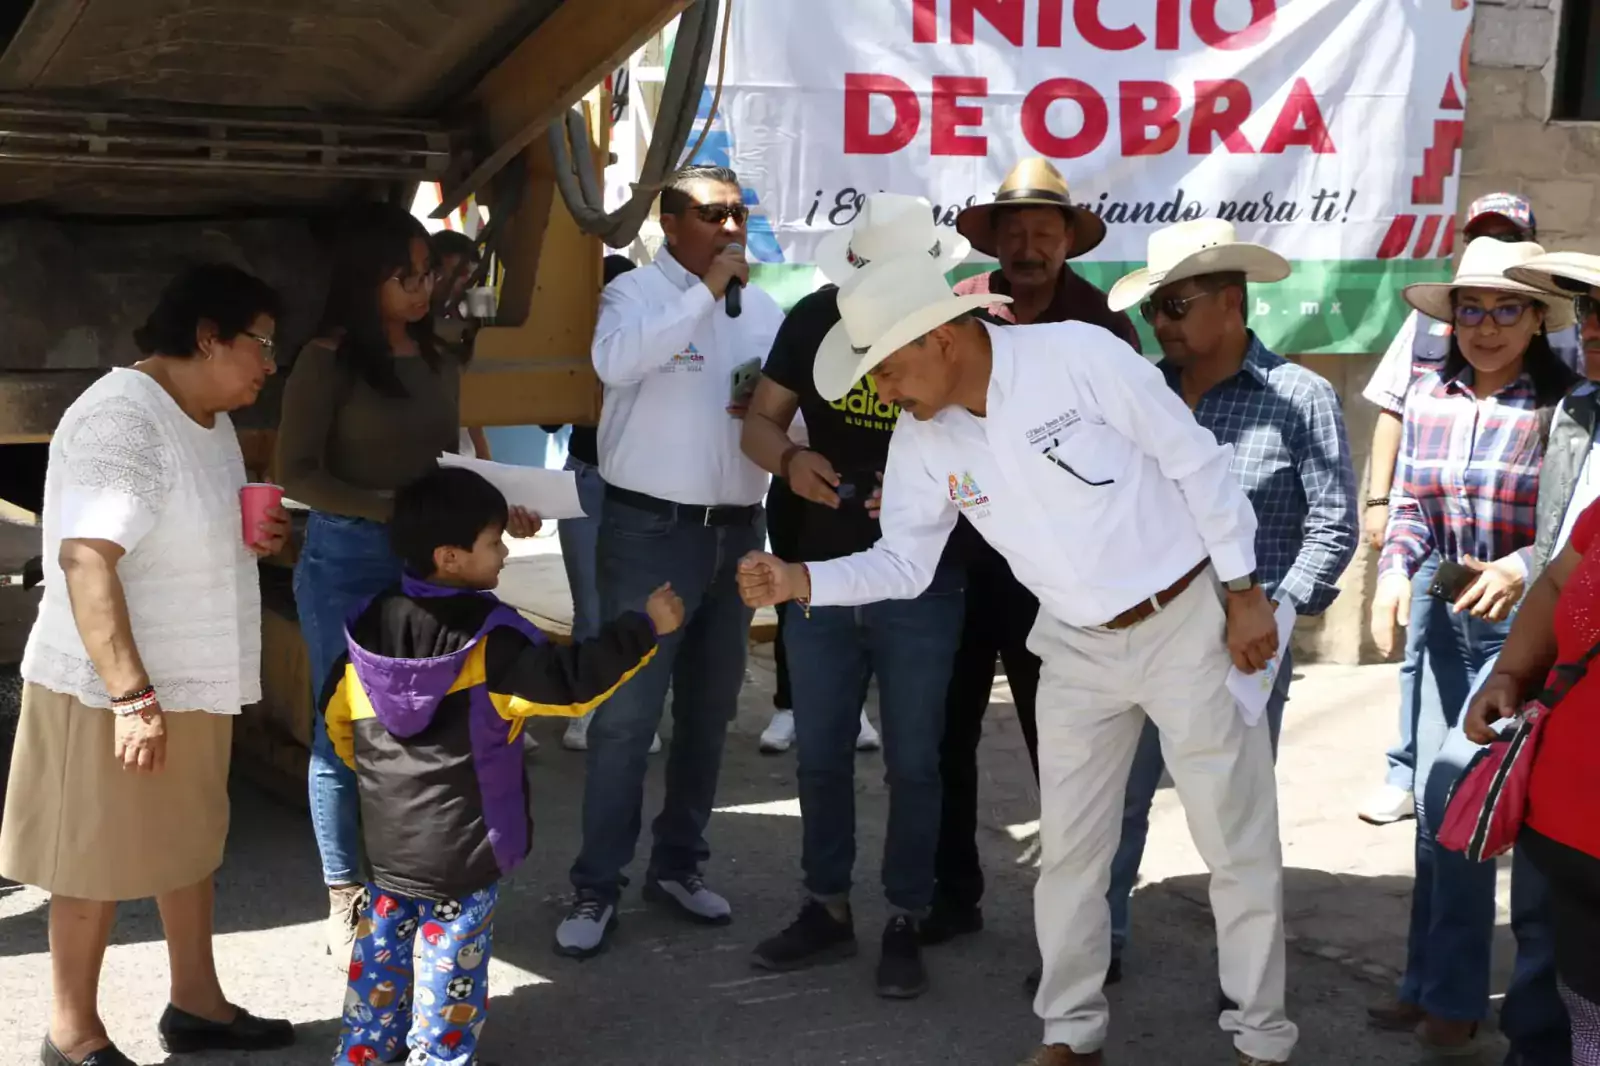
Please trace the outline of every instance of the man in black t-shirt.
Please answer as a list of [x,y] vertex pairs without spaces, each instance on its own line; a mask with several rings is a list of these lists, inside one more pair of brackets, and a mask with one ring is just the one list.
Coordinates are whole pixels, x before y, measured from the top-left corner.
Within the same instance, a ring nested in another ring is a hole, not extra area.
[[[856,944],[849,901],[855,852],[854,755],[860,708],[870,670],[879,680],[883,749],[891,795],[882,871],[891,917],[883,936],[877,979],[878,994],[892,998],[917,997],[927,986],[917,925],[933,902],[941,807],[939,761],[949,669],[960,639],[964,577],[960,566],[945,564],[919,599],[849,607],[792,608],[783,625],[795,715],[805,883],[809,898],[794,924],[755,948],[754,965],[784,972],[854,955]],[[748,458],[785,481],[801,502],[794,547],[797,562],[825,561],[863,551],[878,540],[877,494],[899,408],[880,400],[869,376],[836,404],[822,400],[812,380],[816,354],[829,330],[840,321],[836,288],[829,286],[801,300],[791,311],[775,341],[745,419],[742,446]],[[952,265],[966,254],[966,242],[939,235],[930,205],[918,198],[872,196],[855,226],[824,242],[817,259],[832,278],[875,259],[922,253]],[[797,411],[803,416],[810,445],[793,444],[787,433]]]

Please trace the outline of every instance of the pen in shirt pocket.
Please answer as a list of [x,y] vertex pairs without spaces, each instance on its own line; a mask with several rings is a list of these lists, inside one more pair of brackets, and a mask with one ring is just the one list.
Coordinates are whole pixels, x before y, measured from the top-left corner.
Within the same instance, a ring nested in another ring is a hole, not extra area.
[[1093,487],[1103,487],[1114,483],[1114,479],[1094,480],[1085,477],[1076,470],[1056,453],[1059,446],[1059,440],[1053,440],[1050,447],[1041,452],[1042,456],[1086,485]]

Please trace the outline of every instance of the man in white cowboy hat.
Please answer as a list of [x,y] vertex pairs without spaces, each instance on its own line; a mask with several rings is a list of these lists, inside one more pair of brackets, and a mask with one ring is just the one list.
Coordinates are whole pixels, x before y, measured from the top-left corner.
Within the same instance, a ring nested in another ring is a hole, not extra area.
[[[1364,509],[1364,526],[1369,546],[1379,551],[1387,527],[1390,491],[1400,444],[1402,415],[1407,391],[1420,377],[1441,367],[1449,353],[1454,323],[1432,319],[1413,311],[1393,340],[1361,395],[1379,408],[1370,449],[1369,480]],[[1415,809],[1412,787],[1415,774],[1415,724],[1406,711],[1413,701],[1402,698],[1398,743],[1387,752],[1388,767],[1385,783],[1366,798],[1357,811],[1361,820],[1382,826],[1413,817]],[[1532,204],[1524,197],[1508,192],[1494,192],[1474,200],[1467,210],[1463,233],[1464,244],[1487,236],[1508,243],[1537,241],[1537,226]],[[1575,328],[1550,332],[1551,348],[1577,372],[1584,373],[1582,345]],[[1415,674],[1419,648],[1408,640],[1401,675],[1403,688]]]
[[[891,801],[881,874],[891,916],[882,938],[876,989],[887,998],[911,998],[928,987],[916,926],[934,897],[934,856],[941,817],[939,761],[944,695],[961,629],[963,572],[948,561],[923,594],[913,600],[785,612],[783,632],[798,741],[798,779],[803,828],[802,867],[807,898],[796,921],[755,948],[754,965],[782,972],[843,959],[856,949],[850,899],[855,849],[854,760],[856,723],[870,672],[880,681],[880,711]],[[880,536],[875,499],[899,410],[863,380],[843,394],[822,396],[813,380],[818,349],[840,318],[837,287],[830,285],[796,303],[778,334],[745,419],[742,443],[747,456],[788,485],[803,502],[793,556],[801,562],[822,562],[868,549]],[[842,283],[872,262],[918,254],[940,274],[962,260],[969,250],[966,240],[937,232],[930,203],[917,197],[882,194],[870,196],[854,226],[830,236],[819,248],[818,264],[829,279]],[[810,441],[797,445],[787,433],[798,412],[803,416]]]
[[[1338,580],[1356,552],[1359,534],[1355,478],[1340,400],[1328,380],[1269,351],[1249,326],[1248,285],[1281,281],[1289,275],[1290,263],[1271,249],[1238,241],[1231,222],[1204,218],[1159,230],[1148,239],[1149,267],[1134,272],[1112,289],[1111,307],[1139,307],[1166,355],[1158,367],[1204,428],[1232,450],[1232,470],[1252,503],[1258,523],[1255,545],[1259,579],[1269,598],[1292,604],[1298,615],[1318,615],[1339,595]],[[1149,827],[1149,812],[1164,771],[1158,729],[1147,721],[1127,785],[1121,835],[1108,896],[1112,917],[1113,970],[1117,971],[1130,933],[1129,906]],[[1276,750],[1292,669],[1285,648],[1264,715]]]
[[[999,662],[1004,665],[1007,685],[1036,776],[1038,767],[1035,710],[1040,662],[1026,646],[1039,601],[1017,581],[1002,557],[961,521],[953,535],[968,572],[962,641],[951,673],[941,765],[944,798],[937,866],[938,887],[932,912],[922,927],[924,944],[938,944],[983,928],[980,904],[986,887],[977,842],[979,778],[977,752]],[[956,227],[977,250],[1000,260],[998,269],[967,277],[954,287],[959,295],[991,294],[1011,299],[986,308],[998,321],[1023,324],[1081,321],[1104,327],[1137,348],[1139,337],[1128,315],[1108,309],[1105,294],[1071,269],[1070,260],[1089,253],[1103,241],[1107,227],[1097,215],[1073,203],[1066,180],[1048,160],[1031,157],[1020,162],[1004,180],[993,202],[970,207],[957,216]]]
[[751,605],[795,600],[805,610],[915,597],[928,588],[958,514],[966,517],[1042,602],[1030,643],[1043,660],[1039,717],[1042,868],[1034,899],[1044,971],[1034,1008],[1045,1020],[1045,1043],[1030,1061],[1038,1066],[1099,1066],[1109,1018],[1102,987],[1110,955],[1105,886],[1120,827],[1121,793],[1146,712],[1164,728],[1169,766],[1186,804],[1199,851],[1213,871],[1212,896],[1221,935],[1222,986],[1242,1007],[1221,1015],[1245,1065],[1288,1061],[1298,1033],[1284,1015],[1285,954],[1282,915],[1282,862],[1270,744],[1265,726],[1247,727],[1226,684],[1230,667],[1257,672],[1278,650],[1273,610],[1255,575],[1255,515],[1229,468],[1229,452],[1198,424],[1153,366],[1105,330],[1079,323],[1003,327],[971,317],[992,296],[955,296],[935,263],[921,257],[873,264],[846,282],[837,296],[843,319],[824,341],[816,362],[815,383],[823,398],[842,396],[869,373],[879,397],[905,411],[893,435],[883,493],[882,538],[867,552],[815,564],[792,564],[755,552],[740,565],[741,590]]

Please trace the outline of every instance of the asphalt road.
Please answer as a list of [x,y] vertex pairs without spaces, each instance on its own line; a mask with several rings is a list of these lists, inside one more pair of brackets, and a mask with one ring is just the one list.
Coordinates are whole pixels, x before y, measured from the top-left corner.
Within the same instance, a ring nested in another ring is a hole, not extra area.
[[[788,922],[798,902],[799,823],[791,757],[762,758],[753,742],[770,704],[770,673],[757,660],[726,760],[708,877],[734,903],[735,922],[718,930],[688,926],[638,901],[637,885],[627,893],[619,932],[609,953],[581,964],[550,952],[575,845],[582,761],[558,747],[560,722],[537,723],[543,749],[533,755],[540,818],[534,859],[502,888],[491,982],[494,997],[481,1051],[485,1066],[747,1066],[751,1064],[1013,1064],[1031,1052],[1041,1032],[1021,985],[1035,958],[1031,913],[1034,792],[1002,689],[986,741],[982,844],[990,880],[985,932],[929,952],[933,989],[916,1002],[886,1002],[873,996],[872,972],[884,914],[876,878],[886,806],[880,758],[859,757],[857,930],[864,951],[853,963],[790,975],[759,974],[747,962],[752,945]],[[1420,1061],[1409,1038],[1368,1032],[1362,1008],[1384,995],[1403,946],[1409,828],[1369,829],[1348,816],[1360,787],[1373,782],[1392,700],[1392,670],[1312,670],[1296,684],[1281,768],[1291,933],[1289,1008],[1303,1033],[1296,1063],[1385,1066]],[[342,998],[342,978],[320,949],[324,903],[307,816],[237,785],[228,858],[219,878],[218,957],[231,996],[259,1014],[292,1018],[300,1029],[298,1048],[267,1056],[221,1055],[205,1062],[298,1066],[331,1062]],[[1212,924],[1177,802],[1167,790],[1158,799],[1146,883],[1135,900],[1135,946],[1123,985],[1112,990],[1111,1065],[1224,1066],[1234,1062],[1228,1038],[1217,1028]],[[0,896],[0,1064],[32,1062],[48,1016],[46,899],[35,890],[15,888]],[[153,1027],[165,1000],[165,958],[152,905],[124,906],[102,983],[102,1009],[115,1039],[140,1063],[163,1062]],[[655,810],[662,766],[656,760],[647,815]],[[1477,1062],[1498,1063],[1491,1038]],[[1342,708],[1338,728],[1319,708]]]

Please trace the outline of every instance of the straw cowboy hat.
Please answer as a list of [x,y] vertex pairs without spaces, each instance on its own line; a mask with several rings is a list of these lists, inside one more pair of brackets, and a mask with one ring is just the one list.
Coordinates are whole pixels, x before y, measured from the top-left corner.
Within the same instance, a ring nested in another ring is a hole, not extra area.
[[877,261],[857,271],[839,288],[838,299],[841,321],[827,334],[818,351],[812,376],[821,397],[831,403],[845,396],[858,381],[897,350],[959,316],[989,306],[1011,302],[1010,298],[988,293],[965,296],[954,295],[941,265],[926,255],[913,255],[899,259]]
[[1575,293],[1586,293],[1589,289],[1600,288],[1600,256],[1571,252],[1556,252],[1537,256],[1506,270],[1505,274],[1509,279],[1538,289],[1546,293],[1570,297]]
[[874,261],[890,259],[924,252],[946,272],[960,264],[971,252],[971,243],[964,237],[940,233],[933,220],[933,205],[923,198],[896,194],[881,193],[870,196],[852,226],[832,232],[819,243],[815,264],[829,281],[841,285],[858,270]]
[[1463,254],[1454,279],[1450,282],[1413,284],[1402,290],[1406,301],[1421,313],[1439,321],[1450,322],[1454,319],[1453,293],[1460,289],[1481,289],[1529,296],[1544,304],[1547,309],[1545,323],[1547,331],[1556,332],[1567,328],[1575,321],[1571,299],[1554,296],[1548,291],[1507,277],[1507,271],[1524,266],[1544,255],[1544,248],[1533,242],[1505,243],[1489,236],[1471,242]]
[[957,231],[970,240],[972,247],[987,255],[995,256],[997,246],[994,229],[994,215],[997,210],[1010,207],[1055,207],[1064,212],[1074,233],[1073,246],[1067,258],[1082,256],[1097,247],[1106,237],[1106,225],[1098,215],[1072,203],[1067,182],[1058,170],[1046,159],[1034,157],[1024,160],[1015,167],[1000,186],[994,202],[968,208],[959,214],[956,221]]
[[1222,273],[1243,274],[1250,283],[1270,283],[1285,280],[1291,273],[1290,263],[1279,254],[1261,245],[1238,241],[1234,225],[1221,219],[1198,219],[1167,227],[1150,234],[1147,246],[1147,267],[1133,272],[1117,282],[1108,295],[1108,307],[1115,312],[1135,307],[1163,287],[1191,278]]

